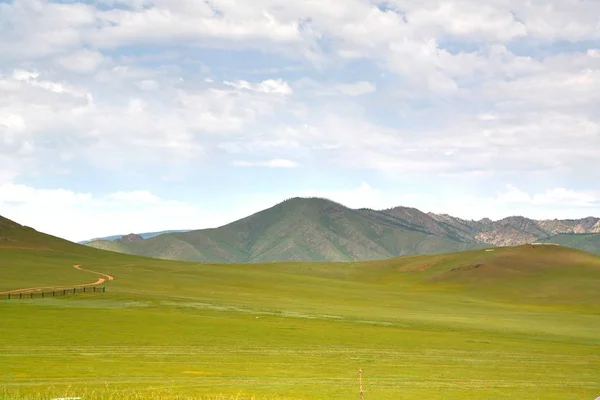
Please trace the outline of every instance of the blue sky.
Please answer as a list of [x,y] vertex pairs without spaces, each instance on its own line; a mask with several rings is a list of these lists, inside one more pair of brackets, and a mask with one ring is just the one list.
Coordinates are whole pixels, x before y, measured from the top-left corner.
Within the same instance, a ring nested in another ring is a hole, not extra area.
[[72,1],[17,0],[0,2],[0,215],[74,241],[118,233],[219,226],[294,196],[323,196],[353,207],[385,208],[402,205],[472,219],[521,215],[537,218],[576,218],[600,214],[600,113],[600,2],[572,0],[529,1],[503,0],[409,0],[251,1],[128,0]]

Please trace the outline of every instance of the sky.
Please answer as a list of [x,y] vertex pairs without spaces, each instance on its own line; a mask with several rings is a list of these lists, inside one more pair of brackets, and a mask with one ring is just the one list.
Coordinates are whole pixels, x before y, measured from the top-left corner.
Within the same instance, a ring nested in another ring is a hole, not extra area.
[[76,241],[113,234],[217,227],[296,196],[322,196],[352,207],[385,208],[407,206],[468,219],[501,218],[516,214],[538,219],[600,217],[600,0],[251,0],[60,0],[0,0],[0,215],[51,234]]

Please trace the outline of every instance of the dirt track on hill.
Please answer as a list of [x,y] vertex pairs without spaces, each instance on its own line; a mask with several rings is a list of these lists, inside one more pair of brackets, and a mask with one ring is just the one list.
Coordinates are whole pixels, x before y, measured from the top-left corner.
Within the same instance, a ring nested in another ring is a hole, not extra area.
[[[103,276],[96,281],[91,283],[79,284],[70,285],[67,287],[83,287],[99,285],[103,283],[107,280],[114,280],[114,277],[110,275],[82,268],[80,265],[74,265],[74,268],[83,271],[92,273],[98,275]],[[9,291],[0,292],[0,295],[13,294],[23,293],[27,293],[35,291],[40,291],[44,289],[56,289],[65,288],[68,286],[47,286],[43,287],[38,287],[18,289],[13,290]]]

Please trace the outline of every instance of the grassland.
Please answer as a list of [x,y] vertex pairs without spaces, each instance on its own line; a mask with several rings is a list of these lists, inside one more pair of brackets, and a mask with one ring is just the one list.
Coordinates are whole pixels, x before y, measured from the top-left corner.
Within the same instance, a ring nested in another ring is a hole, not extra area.
[[600,258],[567,248],[551,246],[526,246],[443,255],[411,257],[364,263],[288,263],[213,265],[149,259],[107,252],[59,241],[45,244],[42,239],[34,246],[0,245],[0,291],[21,287],[75,284],[95,280],[95,276],[72,268],[76,264],[115,276],[107,285],[107,293],[32,300],[0,301],[0,399],[46,399],[65,396],[81,396],[87,399],[174,398],[233,399],[358,399],[357,368],[364,369],[365,399],[592,399],[600,395]]

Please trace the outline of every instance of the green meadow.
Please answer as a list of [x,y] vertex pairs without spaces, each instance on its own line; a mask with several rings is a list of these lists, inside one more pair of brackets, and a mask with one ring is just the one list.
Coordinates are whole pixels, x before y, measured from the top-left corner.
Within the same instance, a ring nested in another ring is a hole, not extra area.
[[58,242],[29,248],[0,248],[0,291],[39,286],[69,286],[95,281],[99,276],[73,268],[74,264],[115,277],[105,283],[107,293],[92,293],[40,299],[0,300],[0,399],[48,399],[66,397],[89,399],[359,399],[358,368],[363,370],[364,400],[432,399],[594,399],[600,395],[600,257],[559,246],[525,246],[431,256],[407,257],[374,262],[340,263],[197,264],[136,257]]

